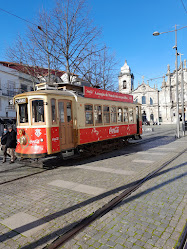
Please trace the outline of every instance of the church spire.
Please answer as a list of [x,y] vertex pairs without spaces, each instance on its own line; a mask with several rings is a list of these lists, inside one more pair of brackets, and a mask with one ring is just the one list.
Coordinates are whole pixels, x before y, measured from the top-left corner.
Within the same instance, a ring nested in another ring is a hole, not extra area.
[[134,76],[131,72],[131,70],[127,63],[127,60],[125,60],[125,62],[123,66],[122,65],[120,73],[118,77],[119,81],[119,91],[125,94],[127,94],[131,93],[134,89]]
[[165,74],[163,77],[162,88],[165,87],[166,87]]

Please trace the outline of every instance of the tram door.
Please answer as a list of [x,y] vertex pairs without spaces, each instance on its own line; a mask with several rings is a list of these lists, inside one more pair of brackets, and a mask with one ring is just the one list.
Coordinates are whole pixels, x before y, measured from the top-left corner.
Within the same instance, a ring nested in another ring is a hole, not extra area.
[[140,111],[138,106],[136,106],[136,116],[137,130],[137,134],[139,134],[139,125],[140,127],[139,122]]
[[72,105],[71,101],[67,100],[59,100],[58,104],[59,116],[59,132],[60,146],[61,150],[69,149],[73,147],[73,130],[72,111]]

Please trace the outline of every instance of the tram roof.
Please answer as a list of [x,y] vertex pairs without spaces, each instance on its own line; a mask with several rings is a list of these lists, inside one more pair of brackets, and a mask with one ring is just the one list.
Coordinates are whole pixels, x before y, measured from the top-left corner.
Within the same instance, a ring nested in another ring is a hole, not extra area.
[[36,91],[32,91],[19,94],[15,96],[14,97],[14,98],[21,97],[29,96],[38,95],[52,95],[50,94],[58,95],[73,96],[74,93],[76,96],[83,97],[77,94],[77,93],[73,91],[63,90],[38,90]]

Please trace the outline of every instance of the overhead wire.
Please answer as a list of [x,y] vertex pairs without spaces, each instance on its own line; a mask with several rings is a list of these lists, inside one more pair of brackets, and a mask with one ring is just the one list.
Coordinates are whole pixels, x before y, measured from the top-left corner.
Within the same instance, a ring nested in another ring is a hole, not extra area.
[[[30,21],[15,14],[11,13],[11,12],[4,9],[0,8],[0,10],[13,16],[23,21],[31,24],[38,28],[40,30],[44,32],[45,34],[45,32],[42,27]],[[156,79],[163,78],[163,76],[158,77],[154,78],[150,78],[146,76],[143,77],[147,78],[147,80],[151,81]],[[182,0],[181,1],[186,12],[187,14],[187,11]],[[137,74],[142,75],[142,74],[135,72]],[[80,71],[81,71],[79,68],[77,69]]]
[[23,21],[27,22],[33,25],[38,26],[36,24],[32,23],[32,22],[25,19],[19,16],[8,11],[4,9],[0,8],[0,10],[9,14],[17,18],[22,20]]
[[181,2],[186,13],[187,13],[187,10],[183,2],[183,0],[181,0]]

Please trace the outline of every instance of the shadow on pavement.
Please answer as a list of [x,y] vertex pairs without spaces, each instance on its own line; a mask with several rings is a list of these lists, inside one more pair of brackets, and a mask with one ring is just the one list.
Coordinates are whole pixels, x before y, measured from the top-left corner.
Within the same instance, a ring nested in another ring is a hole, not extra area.
[[[2,242],[14,237],[18,235],[18,233],[14,231],[19,230],[20,234],[21,233],[38,226],[38,224],[45,223],[62,216],[70,212],[85,206],[96,201],[126,189],[129,187],[133,186],[141,180],[139,180],[133,182],[129,184],[124,185],[117,188],[104,193],[95,197],[89,199],[73,206],[47,216],[38,220],[17,228],[7,233],[1,235],[0,237],[0,241]],[[82,219],[75,222],[55,231],[48,235],[38,240],[27,245],[22,247],[22,249],[33,249],[40,245],[45,244],[52,239],[54,239],[64,233],[68,230],[70,229],[82,220]],[[140,197],[156,190],[170,183],[180,179],[186,176],[187,176],[187,172],[181,174],[162,183],[148,189],[131,197],[129,197],[123,201],[122,202],[122,203],[117,205],[118,206],[123,204],[123,203],[127,203],[136,199]],[[168,172],[173,171],[179,168],[183,167],[187,165],[187,162],[177,165],[176,166],[162,171],[156,174],[153,178],[154,178],[167,173]]]
[[[52,168],[63,167],[67,167],[79,165],[83,165],[85,164],[108,159],[113,158],[120,156],[127,156],[134,153],[141,151],[145,151],[157,147],[167,145],[171,143],[176,140],[174,136],[157,136],[157,140],[156,138],[154,142],[152,138],[150,142],[146,142],[146,144],[130,144],[130,143],[119,149],[114,150],[107,152],[105,152],[99,155],[95,156],[91,156],[83,158],[69,159],[64,161],[63,159],[46,159],[43,163],[43,167],[48,169]],[[160,140],[162,139],[163,141]]]

